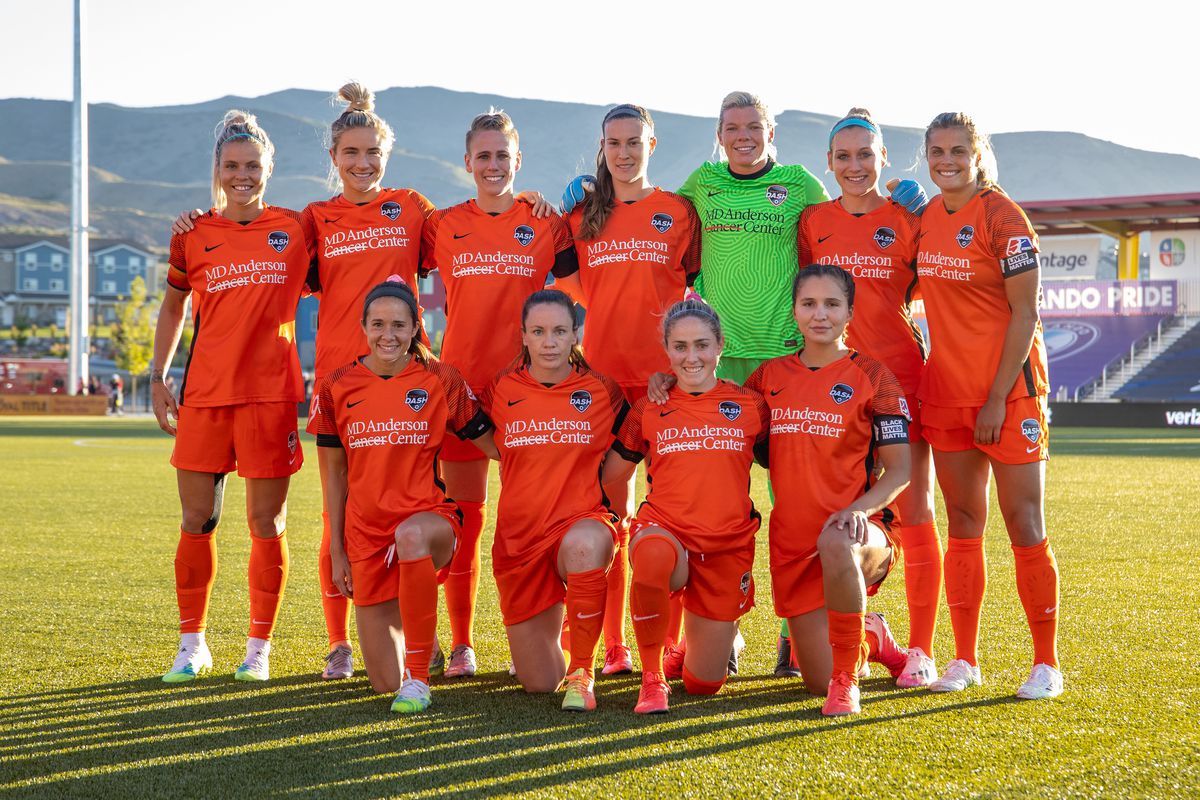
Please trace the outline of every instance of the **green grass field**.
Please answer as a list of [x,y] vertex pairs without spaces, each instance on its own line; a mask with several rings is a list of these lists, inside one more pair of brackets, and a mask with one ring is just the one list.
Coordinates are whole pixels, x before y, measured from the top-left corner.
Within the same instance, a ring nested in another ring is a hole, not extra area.
[[[482,675],[459,683],[435,682],[435,707],[415,719],[390,714],[388,698],[372,695],[364,676],[329,684],[318,679],[325,643],[316,574],[320,501],[314,447],[307,439],[309,463],[293,483],[290,506],[291,577],[275,641],[270,684],[254,688],[231,679],[243,651],[248,601],[244,575],[248,552],[241,481],[231,481],[219,540],[220,564],[208,635],[216,663],[213,677],[172,688],[159,682],[177,644],[172,564],[179,519],[167,439],[147,420],[0,418],[0,796],[181,797],[422,796],[710,797],[819,796],[904,797],[1196,797],[1200,792],[1200,683],[1197,679],[1194,542],[1200,434],[1179,432],[1055,429],[1049,468],[1048,523],[1062,573],[1061,655],[1067,690],[1058,701],[1018,702],[1012,696],[1031,666],[1028,634],[1014,587],[1011,554],[995,508],[988,534],[990,588],[983,620],[983,687],[956,696],[897,690],[879,667],[864,685],[863,714],[834,722],[820,717],[821,701],[770,675],[777,626],[770,612],[764,538],[759,545],[759,606],[742,623],[749,644],[740,674],[716,697],[692,698],[678,689],[669,716],[635,717],[637,675],[598,680],[598,713],[564,715],[555,697],[524,695],[505,670],[507,654],[489,570],[482,586],[476,640]],[[876,599],[903,643],[907,631],[902,577],[897,572]],[[944,601],[937,642],[939,665],[953,652]],[[759,507],[767,507],[762,472],[753,483]]]

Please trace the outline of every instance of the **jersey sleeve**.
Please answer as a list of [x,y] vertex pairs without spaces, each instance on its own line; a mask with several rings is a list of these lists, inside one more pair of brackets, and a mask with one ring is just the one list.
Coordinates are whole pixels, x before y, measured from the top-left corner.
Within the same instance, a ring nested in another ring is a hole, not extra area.
[[806,169],[802,179],[806,200],[809,205],[814,205],[831,199],[822,181]]
[[565,220],[561,217],[554,215],[550,219],[555,257],[554,264],[551,271],[555,278],[564,278],[579,271],[578,259],[571,231]]
[[614,423],[612,429],[612,433],[614,437],[618,435],[623,424],[630,411],[630,406],[624,393],[616,382],[606,376],[592,373],[604,387],[611,407],[614,413]]
[[764,392],[765,368],[767,361],[758,366],[744,382],[743,387],[751,390],[761,396]]
[[681,264],[687,278],[687,285],[692,286],[701,266],[701,236],[702,226],[694,205],[688,198],[680,195],[690,232],[689,240],[686,245]]
[[479,402],[457,369],[445,362],[433,361],[427,366],[441,382],[446,397],[448,410],[447,419],[447,429],[463,440],[478,438],[493,427],[490,420],[480,407]]
[[873,436],[874,442],[878,446],[909,443],[909,417],[904,393],[898,381],[890,371],[881,363],[865,358],[862,366],[873,387],[871,405]]
[[1039,268],[1037,236],[1024,213],[1016,203],[999,192],[993,190],[982,198],[985,205],[985,222],[989,244],[993,252],[998,258],[1002,276],[1007,279]]
[[693,202],[697,194],[702,167],[694,170],[680,187],[676,193]]
[[305,283],[306,287],[310,293],[316,295],[321,291],[320,277],[317,254],[318,250],[318,237],[313,208],[314,204],[309,203],[301,212],[299,220],[309,252],[310,264]]
[[802,268],[813,263],[813,257],[809,230],[817,205],[813,204],[805,208],[799,218],[797,225],[797,258],[799,267]]
[[338,435],[334,411],[332,389],[333,382],[343,371],[339,370],[334,373],[323,378],[318,389],[316,409],[317,417],[317,445],[321,447],[344,447]]
[[416,203],[423,216],[427,221],[433,214],[437,210],[435,205],[427,198],[419,192],[411,191],[412,198]]
[[419,273],[420,277],[425,277],[432,272],[437,269],[436,256],[436,250],[437,234],[442,221],[450,209],[436,210],[426,218],[421,230],[420,264]]
[[191,288],[187,273],[185,238],[187,234],[174,234],[171,239],[169,256],[168,260],[169,266],[166,277],[166,284],[179,291],[190,292]]
[[646,456],[647,446],[644,437],[641,420],[648,402],[647,398],[642,397],[638,400],[626,416],[617,433],[612,448],[622,458],[632,463],[638,463]]

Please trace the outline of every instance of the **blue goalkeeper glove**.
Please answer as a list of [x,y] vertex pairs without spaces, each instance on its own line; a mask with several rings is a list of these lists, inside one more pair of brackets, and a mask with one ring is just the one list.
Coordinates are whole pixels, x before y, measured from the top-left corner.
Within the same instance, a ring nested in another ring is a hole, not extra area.
[[564,190],[561,201],[561,212],[565,215],[571,212],[575,206],[582,202],[589,192],[593,190],[595,183],[595,177],[591,175],[580,175],[573,179]]
[[888,186],[891,190],[890,200],[904,207],[913,214],[921,215],[928,202],[928,198],[924,189],[918,182],[910,179],[903,179],[893,186]]

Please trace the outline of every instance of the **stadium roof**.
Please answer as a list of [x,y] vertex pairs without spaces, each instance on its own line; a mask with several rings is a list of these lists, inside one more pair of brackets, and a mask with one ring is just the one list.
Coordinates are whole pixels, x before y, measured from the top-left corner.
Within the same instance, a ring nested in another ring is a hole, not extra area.
[[1058,235],[1100,232],[1119,237],[1142,231],[1188,229],[1200,229],[1200,193],[1173,194],[1035,201],[1019,203],[1040,235]]

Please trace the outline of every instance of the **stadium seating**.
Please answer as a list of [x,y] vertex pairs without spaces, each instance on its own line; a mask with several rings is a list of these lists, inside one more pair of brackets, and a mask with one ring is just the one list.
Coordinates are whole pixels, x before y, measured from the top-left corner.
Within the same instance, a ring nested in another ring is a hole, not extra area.
[[1082,317],[1043,317],[1044,334],[1047,349],[1049,378],[1052,397],[1059,396],[1065,386],[1065,396],[1070,399],[1078,389],[1099,378],[1107,365],[1124,354],[1128,354],[1132,345],[1154,332],[1165,316],[1102,316]]
[[1124,386],[1113,395],[1118,399],[1123,400],[1174,402],[1200,401],[1200,324],[1197,324],[1157,357]]

